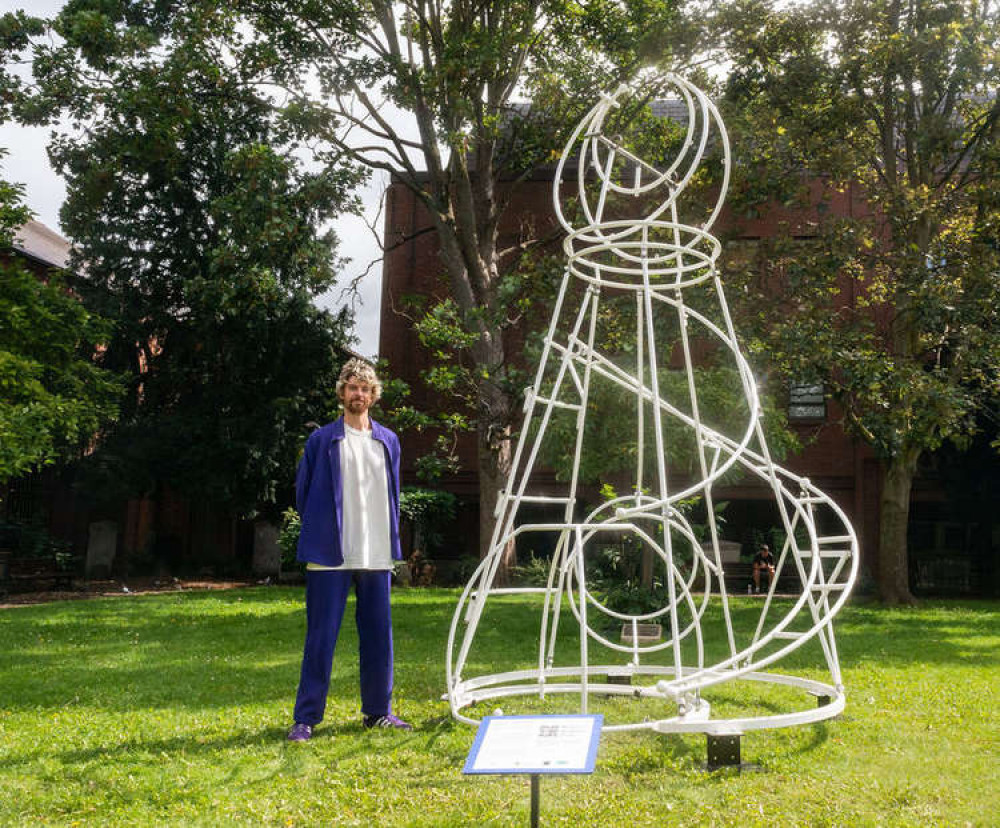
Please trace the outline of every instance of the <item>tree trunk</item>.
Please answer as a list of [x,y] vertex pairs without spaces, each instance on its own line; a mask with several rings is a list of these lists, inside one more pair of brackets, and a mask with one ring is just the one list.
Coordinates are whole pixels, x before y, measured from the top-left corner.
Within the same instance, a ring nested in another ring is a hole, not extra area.
[[642,545],[640,569],[640,586],[651,591],[653,587],[654,561],[654,551],[644,543]]
[[[509,427],[485,415],[484,407],[481,404],[477,430],[478,442],[478,467],[480,490],[479,521],[479,540],[480,558],[489,553],[495,522],[495,509],[499,493],[507,484],[511,470],[512,452]],[[516,564],[516,553],[514,541],[509,541],[504,550],[497,574],[497,583],[502,585],[509,582],[511,568]],[[495,388],[492,396],[495,402],[497,397],[508,397],[501,391]]]
[[888,461],[885,468],[880,505],[880,528],[877,585],[881,601],[887,605],[912,604],[917,603],[909,588],[907,534],[911,487],[920,455],[920,449],[908,448]]

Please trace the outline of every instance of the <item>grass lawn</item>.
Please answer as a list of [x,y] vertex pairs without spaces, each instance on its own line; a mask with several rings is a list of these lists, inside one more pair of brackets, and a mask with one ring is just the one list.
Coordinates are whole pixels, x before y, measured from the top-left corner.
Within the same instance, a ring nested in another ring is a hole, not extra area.
[[[297,680],[304,621],[302,588],[264,587],[73,601],[0,610],[0,825],[203,825],[524,826],[529,820],[529,783],[524,777],[465,777],[460,772],[475,730],[452,720],[444,701],[444,646],[457,592],[435,589],[400,591],[395,596],[397,710],[417,727],[412,733],[362,731],[358,712],[356,634],[348,623],[341,638],[326,720],[304,746],[284,742]],[[541,823],[546,826],[775,825],[1000,825],[1000,602],[927,603],[919,608],[886,610],[858,604],[843,611],[836,625],[848,700],[844,717],[821,724],[745,735],[742,756],[760,771],[705,773],[705,736],[664,736],[648,733],[604,734],[593,776],[544,778],[541,785]],[[513,640],[535,633],[519,599],[507,598],[492,620],[480,658],[501,663]],[[804,652],[788,670],[810,675],[812,660]],[[725,689],[713,705],[739,702]]]

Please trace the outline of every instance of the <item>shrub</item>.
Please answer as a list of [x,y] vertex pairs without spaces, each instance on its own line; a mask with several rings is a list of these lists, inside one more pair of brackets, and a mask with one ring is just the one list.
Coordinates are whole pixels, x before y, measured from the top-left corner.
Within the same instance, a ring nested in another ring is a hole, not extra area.
[[282,571],[294,571],[300,567],[297,558],[297,545],[301,527],[301,519],[294,507],[289,507],[282,515],[281,525],[279,533],[278,542],[281,552],[281,558],[280,567]]

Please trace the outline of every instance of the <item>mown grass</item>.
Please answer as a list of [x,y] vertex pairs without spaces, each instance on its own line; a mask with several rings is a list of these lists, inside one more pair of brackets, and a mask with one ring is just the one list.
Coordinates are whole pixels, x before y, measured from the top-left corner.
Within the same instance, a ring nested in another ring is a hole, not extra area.
[[[443,700],[445,640],[457,592],[437,589],[396,593],[397,709],[417,727],[412,733],[362,731],[357,708],[356,636],[348,624],[340,642],[326,720],[308,745],[285,743],[298,670],[304,617],[301,588],[258,588],[218,592],[193,592],[69,602],[0,610],[0,825],[208,825],[521,826],[529,821],[529,785],[522,777],[465,777],[460,772],[475,731],[453,721]],[[733,825],[994,825],[1000,823],[1000,699],[1000,603],[927,603],[916,610],[849,606],[838,619],[837,636],[849,698],[843,718],[811,726],[748,734],[743,740],[743,759],[760,767],[755,773],[704,772],[704,736],[660,736],[648,732],[604,735],[593,776],[545,778],[542,782],[542,825],[588,826]],[[519,637],[536,635],[532,620],[515,599],[504,599],[477,649],[477,659],[502,663]],[[718,709],[744,702],[742,689],[726,688],[712,700]],[[803,653],[785,668],[808,674],[816,654]]]

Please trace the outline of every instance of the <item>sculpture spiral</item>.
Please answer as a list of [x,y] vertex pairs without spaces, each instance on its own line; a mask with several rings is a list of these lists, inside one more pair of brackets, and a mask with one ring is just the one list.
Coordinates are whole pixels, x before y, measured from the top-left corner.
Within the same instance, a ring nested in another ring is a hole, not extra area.
[[[479,720],[466,709],[479,702],[518,696],[546,700],[555,694],[575,694],[584,713],[594,697],[627,696],[639,702],[635,710],[605,717],[605,730],[651,728],[661,732],[728,733],[813,722],[838,715],[845,702],[832,621],[847,599],[858,570],[858,540],[838,505],[808,481],[771,462],[761,423],[761,406],[751,369],[741,353],[716,268],[721,243],[710,233],[722,207],[729,178],[729,142],[717,109],[701,91],[676,75],[624,85],[598,102],[574,131],[559,161],[554,184],[555,211],[567,234],[563,245],[567,263],[533,386],[525,394],[525,416],[507,488],[499,494],[491,548],[462,593],[451,624],[446,665],[449,703],[455,718],[472,724]],[[724,476],[758,479],[772,493],[786,538],[767,595],[761,599],[734,598],[727,593],[715,494]],[[583,514],[580,467],[594,445],[587,418],[598,395],[612,395],[633,436],[628,462],[631,491]],[[650,549],[667,597],[662,607],[643,613],[616,612],[588,588],[599,549],[620,548],[627,542]],[[537,615],[538,639],[509,642],[512,669],[485,668],[475,660],[476,638],[492,631],[483,615],[502,595],[527,593],[522,611]],[[633,139],[614,133],[611,122],[626,108],[644,100],[664,101],[669,96],[678,155],[668,164],[644,160]],[[740,711],[717,717],[703,691],[717,685],[748,680],[804,690],[829,703],[780,712]],[[494,584],[502,553],[512,540],[528,541],[533,533],[555,545],[546,587],[512,590]],[[707,353],[732,372],[738,402],[713,415],[699,397],[698,366]],[[572,468],[564,490],[556,495],[538,488],[535,471],[550,442],[561,440]],[[830,674],[828,682],[765,670],[812,641]],[[716,199],[686,200],[710,151],[722,164]],[[700,538],[684,511],[691,498],[700,498],[707,516],[706,538]],[[560,196],[576,162],[574,205],[583,222],[575,228]],[[758,614],[754,634],[740,636],[732,615],[748,608]],[[578,640],[569,651],[558,625],[568,617],[578,626]],[[642,641],[639,623],[661,622],[663,640]],[[621,348],[621,333],[608,328],[633,319],[634,341]],[[792,598],[775,599],[775,585],[781,577],[796,584]],[[679,215],[701,204],[699,223],[684,223]],[[558,520],[532,520],[540,508],[562,512]],[[691,471],[682,476],[676,469],[682,448]],[[606,632],[609,621],[623,626],[621,640]],[[527,655],[517,651],[517,643],[530,645]]]

